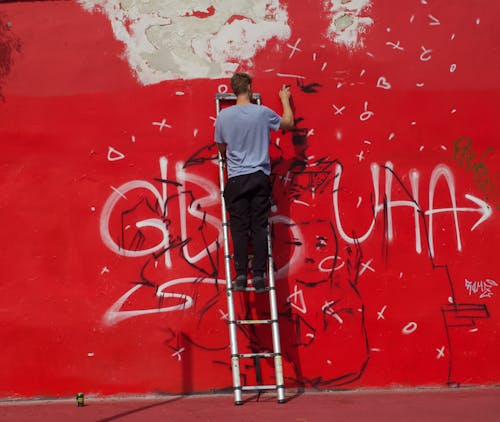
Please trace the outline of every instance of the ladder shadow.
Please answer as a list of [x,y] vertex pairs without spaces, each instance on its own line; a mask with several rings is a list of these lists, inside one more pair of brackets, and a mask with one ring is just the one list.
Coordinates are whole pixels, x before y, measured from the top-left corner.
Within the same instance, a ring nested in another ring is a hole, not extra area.
[[[256,402],[276,402],[276,394],[267,390],[263,390],[261,393],[257,393],[249,395],[243,398],[243,404],[255,401]],[[291,394],[289,389],[286,390],[285,400],[284,404],[288,403],[298,398],[305,393],[305,388],[301,387]]]
[[139,413],[147,410],[176,402],[184,398],[183,396],[174,397],[160,402],[151,404],[144,406],[131,410],[117,414],[112,416],[97,420],[96,422],[110,422],[115,421],[119,419],[124,418],[133,414]]
[[[300,358],[298,351],[299,345],[300,321],[298,321],[290,303],[293,303],[291,288],[296,282],[290,279],[290,269],[289,264],[294,254],[295,248],[301,248],[305,245],[297,245],[290,228],[281,225],[280,229],[276,224],[272,231],[273,258],[275,256],[275,270],[281,270],[280,277],[276,279],[276,288],[278,305],[280,333],[282,349],[283,360],[289,363],[293,371],[293,375],[284,373],[285,379],[285,385],[289,388],[298,388],[298,392],[291,399],[300,396],[303,392],[303,376]],[[286,179],[288,172],[293,170],[297,162],[296,157],[301,155],[294,144],[295,156],[287,159],[281,158],[273,163],[273,195],[279,215],[290,217],[291,213],[290,188]],[[284,180],[278,175],[284,175]]]
[[[280,327],[280,332],[283,360],[290,364],[294,374],[285,374],[285,385],[289,388],[297,388],[298,392],[292,398],[300,396],[304,391],[303,374],[298,350],[301,345],[299,339],[301,328],[301,322],[297,314],[293,312],[292,305],[293,301],[291,287],[295,285],[295,280],[290,280],[290,269],[289,264],[294,254],[295,248],[302,248],[306,245],[299,245],[294,238],[290,227],[281,224],[280,230],[276,225],[272,232],[273,257],[275,257],[275,267],[282,270],[280,276],[276,281],[276,286]],[[272,162],[272,182],[273,198],[277,207],[278,214],[289,218],[291,214],[291,199],[293,195],[293,173],[302,167],[306,146],[297,140],[294,133],[293,142],[294,155],[286,159],[279,151],[279,157]]]

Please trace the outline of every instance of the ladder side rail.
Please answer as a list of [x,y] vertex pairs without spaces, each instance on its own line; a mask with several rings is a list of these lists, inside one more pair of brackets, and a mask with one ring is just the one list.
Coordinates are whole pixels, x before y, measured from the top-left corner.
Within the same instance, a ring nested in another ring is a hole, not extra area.
[[[219,151],[218,155],[219,163],[219,180],[221,203],[224,247],[224,262],[226,277],[226,286],[228,302],[228,312],[231,352],[231,363],[235,404],[242,404],[242,391],[253,390],[276,389],[279,403],[285,403],[284,379],[283,374],[278,318],[277,299],[274,271],[274,263],[272,255],[272,248],[270,228],[268,224],[267,233],[268,262],[269,296],[271,314],[271,321],[266,321],[266,323],[271,322],[273,347],[273,353],[266,353],[265,357],[274,357],[276,385],[246,386],[241,385],[239,362],[239,357],[250,357],[251,354],[239,354],[237,342],[237,323],[235,315],[232,280],[231,273],[231,258],[229,246],[229,236],[227,216],[227,212],[224,199],[225,179],[225,163]],[[218,116],[221,110],[220,101],[232,101],[236,100],[236,95],[229,93],[219,93],[215,95],[217,115]],[[262,105],[260,93],[253,93],[252,98],[258,105]]]
[[279,327],[278,319],[277,298],[274,269],[274,262],[272,252],[271,230],[268,224],[267,235],[268,259],[269,296],[271,315],[271,319],[273,322],[271,325],[272,331],[273,351],[275,355],[274,360],[277,394],[279,403],[284,403],[285,401],[284,380],[282,362]]
[[[238,354],[237,335],[233,295],[229,241],[229,236],[226,205],[224,200],[225,180],[225,164],[222,156],[219,151],[218,155],[219,165],[219,181],[223,235],[224,259],[224,264],[226,279],[226,287],[228,307],[229,332],[230,338],[231,360],[231,365],[235,403],[242,404],[242,394]],[[220,112],[220,99],[216,94],[216,106],[217,116]]]

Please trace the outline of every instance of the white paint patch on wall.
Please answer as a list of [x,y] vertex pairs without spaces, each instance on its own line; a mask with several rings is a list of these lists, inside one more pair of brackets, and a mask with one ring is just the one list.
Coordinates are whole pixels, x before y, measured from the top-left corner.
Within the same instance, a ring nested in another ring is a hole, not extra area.
[[195,0],[189,1],[175,0],[77,0],[88,11],[99,10],[108,16],[116,38],[126,45],[126,57],[131,67],[135,71],[140,82],[146,85],[173,79],[216,78],[230,75],[243,63],[251,66],[252,59],[258,50],[264,48],[269,39],[276,38],[284,40],[290,37],[290,30],[287,11],[278,0]]
[[371,7],[371,0],[325,0],[325,7],[329,10],[331,22],[328,29],[328,37],[336,43],[351,48],[363,47],[363,41],[362,34],[366,31],[366,27],[373,24],[373,19],[364,14]]

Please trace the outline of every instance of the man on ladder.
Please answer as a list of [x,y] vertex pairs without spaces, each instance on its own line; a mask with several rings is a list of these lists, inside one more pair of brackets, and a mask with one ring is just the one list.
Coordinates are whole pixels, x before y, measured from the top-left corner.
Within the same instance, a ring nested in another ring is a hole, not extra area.
[[[274,280],[271,239],[268,227],[269,212],[271,201],[269,142],[270,144],[270,130],[292,129],[294,125],[293,112],[290,103],[290,88],[284,85],[279,92],[283,108],[283,116],[279,115],[269,108],[261,105],[260,95],[252,92],[251,77],[244,73],[235,73],[231,79],[231,86],[234,94],[216,94],[217,113],[215,139],[219,152],[219,172],[224,240],[226,281],[228,296],[228,319],[230,331],[231,359],[235,404],[242,404],[242,390],[253,390],[277,389],[279,403],[285,403],[284,384],[278,322],[277,302]],[[271,309],[271,319],[245,320],[236,320],[234,306],[233,291],[247,291],[248,267],[249,230],[252,238],[253,257],[252,262],[252,286],[257,293],[262,293],[268,290]],[[238,353],[236,324],[271,324],[273,341],[273,353]],[[260,368],[260,358],[274,357],[276,385],[241,386],[239,363],[239,358],[253,358],[256,366]],[[230,225],[233,242],[235,277],[234,283],[231,274],[226,212],[226,204],[230,219]],[[235,105],[221,110],[220,100],[229,100],[236,101]],[[268,268],[269,288],[265,287],[266,263]],[[227,163],[228,182],[225,186],[224,167]],[[256,100],[258,104],[254,104],[251,100]]]
[[269,177],[271,169],[269,152],[270,130],[292,129],[294,125],[294,117],[290,102],[290,88],[284,85],[279,92],[283,108],[283,113],[281,117],[267,106],[252,104],[252,79],[247,73],[235,73],[231,79],[231,87],[236,97],[236,104],[221,111],[216,120],[215,139],[221,155],[227,164],[228,181],[224,193],[224,197],[229,214],[234,253],[234,264],[236,276],[234,289],[242,291],[247,288],[249,229],[252,236],[253,257],[252,262],[253,285],[257,292],[265,292],[265,275],[267,255],[267,231],[271,194]]

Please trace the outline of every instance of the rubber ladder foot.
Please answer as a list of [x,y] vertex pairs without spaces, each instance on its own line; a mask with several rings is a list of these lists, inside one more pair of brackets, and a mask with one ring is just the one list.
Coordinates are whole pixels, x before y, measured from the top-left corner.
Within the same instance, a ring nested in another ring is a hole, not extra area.
[[235,405],[239,406],[237,405],[243,405],[243,401],[235,401]]

